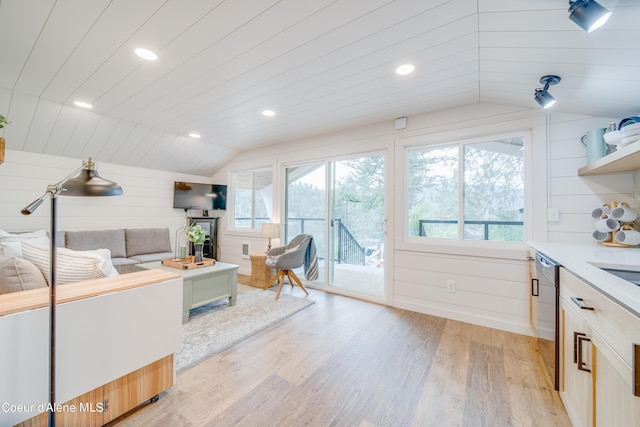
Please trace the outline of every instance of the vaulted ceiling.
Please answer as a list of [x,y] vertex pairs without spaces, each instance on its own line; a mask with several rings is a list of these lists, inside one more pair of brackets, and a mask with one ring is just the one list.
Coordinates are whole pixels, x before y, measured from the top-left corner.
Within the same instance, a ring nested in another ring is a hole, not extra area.
[[[640,113],[640,3],[636,0],[598,0],[615,13],[605,27],[589,35],[568,19],[568,2],[563,0],[53,0],[0,0],[0,112],[13,122],[3,130],[9,149],[79,158],[91,156],[105,162],[209,176],[239,151],[375,122],[481,102],[537,109],[532,94],[543,74],[558,74],[563,81],[550,89],[561,111],[617,118]],[[151,63],[138,58],[132,51],[139,46],[157,51],[158,59]],[[414,63],[414,73],[401,77],[393,71],[403,63]],[[72,103],[78,99],[93,104],[92,110],[81,109]],[[265,118],[260,111],[273,109],[277,115]],[[189,138],[191,131],[201,135],[200,139]]]

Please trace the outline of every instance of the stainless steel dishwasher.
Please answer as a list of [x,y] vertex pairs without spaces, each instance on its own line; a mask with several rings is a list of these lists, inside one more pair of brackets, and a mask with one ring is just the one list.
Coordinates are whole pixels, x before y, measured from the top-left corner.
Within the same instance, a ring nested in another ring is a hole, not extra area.
[[537,313],[538,347],[542,354],[547,369],[550,375],[554,380],[555,390],[559,389],[559,327],[559,264],[555,261],[542,253],[536,253],[535,259],[536,271],[536,279],[532,279],[531,288],[532,295],[537,298]]

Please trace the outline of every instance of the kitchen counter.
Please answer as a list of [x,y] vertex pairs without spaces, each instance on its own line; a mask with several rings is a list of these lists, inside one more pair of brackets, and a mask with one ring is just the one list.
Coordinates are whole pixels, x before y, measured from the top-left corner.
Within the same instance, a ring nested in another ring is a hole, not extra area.
[[597,243],[589,244],[577,244],[538,242],[529,242],[530,247],[545,254],[576,275],[636,315],[640,317],[640,287],[624,280],[597,267],[593,263],[610,268],[640,270],[640,248],[624,248],[608,247]]

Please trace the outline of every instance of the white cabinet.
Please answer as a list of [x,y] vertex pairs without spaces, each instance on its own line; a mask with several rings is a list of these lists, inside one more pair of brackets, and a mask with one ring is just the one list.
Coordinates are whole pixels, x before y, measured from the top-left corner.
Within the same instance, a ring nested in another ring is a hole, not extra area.
[[560,310],[561,332],[560,336],[561,362],[561,376],[560,393],[570,418],[575,427],[590,426],[615,427],[640,426],[640,391],[636,386],[640,369],[636,347],[640,342],[640,319],[562,267],[560,273],[560,291],[561,295]]
[[[100,279],[67,284],[59,287],[57,293],[56,320],[55,403],[77,402],[59,417],[70,419],[59,425],[91,425],[102,413],[92,416],[90,410],[105,399],[109,399],[109,408],[103,415],[116,417],[124,410],[154,396],[172,385],[174,377],[173,356],[180,348],[182,330],[180,321],[182,281],[179,275],[157,270],[149,270]],[[4,344],[0,356],[0,401],[24,405],[25,411],[0,412],[0,426],[14,425],[30,419],[42,411],[41,404],[49,401],[49,374],[48,287],[0,295],[0,342]]]
[[592,367],[591,352],[588,346],[593,332],[570,304],[566,302],[563,297],[560,304],[562,329],[561,336],[561,363],[562,367],[561,376],[562,380],[560,393],[570,418],[575,426],[592,426],[593,379],[591,373]]
[[529,317],[530,326],[534,337],[538,337],[537,324],[537,319],[538,315],[537,310],[538,304],[537,306],[538,299],[537,299],[539,288],[539,282],[537,278],[535,260],[536,252],[532,250],[529,254],[529,276],[530,280],[529,305],[530,306]]

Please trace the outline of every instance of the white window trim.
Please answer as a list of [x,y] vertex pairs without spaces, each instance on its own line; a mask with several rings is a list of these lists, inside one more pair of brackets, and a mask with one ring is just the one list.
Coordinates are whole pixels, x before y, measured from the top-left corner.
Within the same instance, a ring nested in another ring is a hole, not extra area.
[[[270,171],[272,174],[272,187],[276,188],[274,169],[273,166],[267,166],[263,167],[257,167],[248,169],[229,171],[228,174],[229,189],[227,197],[227,212],[229,215],[227,230],[229,235],[256,236],[260,236],[261,228],[240,228],[235,226],[235,175],[251,173],[253,174],[261,172]],[[272,213],[275,204],[273,199],[272,201]],[[254,215],[253,208],[252,209],[252,216]],[[272,222],[273,218],[274,214],[272,214]]]
[[[547,116],[532,116],[532,117],[505,121],[404,138],[397,140],[395,146],[396,191],[395,216],[400,226],[395,227],[395,249],[401,250],[503,258],[521,259],[526,258],[528,241],[546,241],[547,231],[546,213],[547,201]],[[408,150],[420,146],[441,146],[455,144],[462,142],[467,143],[505,134],[525,134],[525,179],[524,242],[506,242],[427,238],[409,235],[407,218],[408,192],[406,164],[408,159]]]

